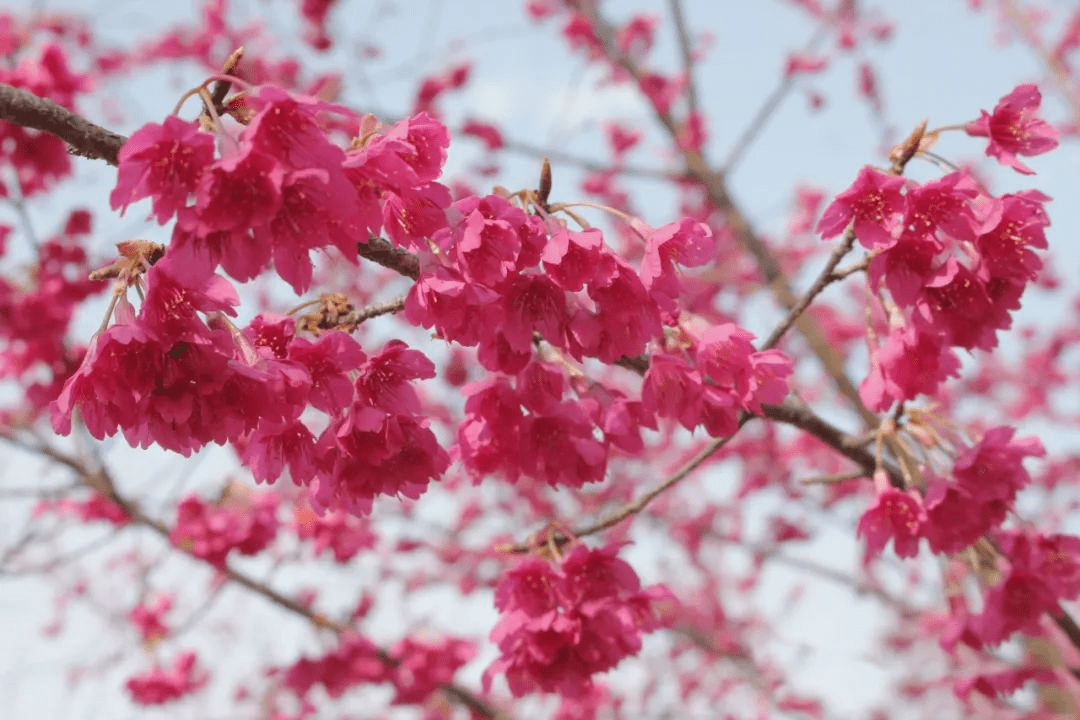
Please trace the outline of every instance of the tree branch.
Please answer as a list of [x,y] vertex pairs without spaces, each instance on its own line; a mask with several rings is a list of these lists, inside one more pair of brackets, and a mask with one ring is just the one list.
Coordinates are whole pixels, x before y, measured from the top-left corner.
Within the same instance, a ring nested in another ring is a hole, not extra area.
[[118,163],[118,153],[127,138],[97,125],[50,100],[4,83],[0,83],[0,119],[54,135],[67,143],[72,154],[93,159],[102,159],[115,167]]

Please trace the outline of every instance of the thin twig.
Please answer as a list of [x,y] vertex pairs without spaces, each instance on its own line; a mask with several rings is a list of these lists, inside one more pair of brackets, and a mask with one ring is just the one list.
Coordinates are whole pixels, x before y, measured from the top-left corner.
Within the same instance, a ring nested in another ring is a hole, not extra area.
[[[727,157],[720,167],[720,174],[726,176],[733,170],[762,131],[781,103],[795,84],[795,76],[786,72],[780,81],[761,106],[733,145]],[[829,22],[825,22],[819,26],[807,44],[804,53],[812,52],[827,36]]]
[[695,78],[692,41],[689,35],[683,10],[681,0],[669,0],[669,4],[678,39],[683,68],[686,80],[686,87],[688,108],[691,113],[697,113],[699,109],[699,104]]
[[605,173],[613,172],[623,176],[633,176],[664,181],[677,181],[687,179],[682,174],[661,169],[632,165],[622,165],[614,166],[553,148],[546,148],[523,141],[504,139],[502,150],[537,158],[546,158],[555,163],[575,166],[590,172]]
[[811,286],[790,310],[784,319],[773,331],[761,346],[763,350],[775,347],[786,333],[802,315],[813,300],[830,284],[836,280],[834,271],[841,261],[853,247],[855,240],[854,230],[849,230],[846,234],[844,240],[834,249],[825,265]]
[[369,319],[383,315],[397,313],[404,309],[406,299],[404,295],[394,300],[384,303],[366,306],[357,310],[343,318],[342,322],[358,325]]

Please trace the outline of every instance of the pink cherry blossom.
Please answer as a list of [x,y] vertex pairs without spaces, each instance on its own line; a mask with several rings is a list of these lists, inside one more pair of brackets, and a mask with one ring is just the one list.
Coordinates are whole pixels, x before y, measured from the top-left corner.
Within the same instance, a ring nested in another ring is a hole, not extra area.
[[248,497],[233,498],[216,506],[191,495],[185,499],[177,507],[177,519],[170,538],[174,544],[218,567],[224,567],[229,553],[234,550],[245,555],[255,555],[272,543],[276,536],[279,524],[276,516],[279,503],[278,497],[270,492],[253,493]]
[[1018,86],[999,101],[992,114],[982,110],[980,118],[967,124],[964,129],[971,136],[989,138],[986,154],[1024,174],[1035,174],[1032,170],[1018,160],[1017,155],[1032,156],[1042,154],[1056,148],[1058,144],[1058,132],[1054,127],[1036,115],[1042,100],[1041,93],[1035,84],[1026,83]]
[[906,201],[902,191],[906,183],[903,178],[883,173],[871,167],[864,167],[851,187],[839,194],[825,210],[816,229],[823,239],[829,239],[838,235],[854,220],[854,233],[861,244],[868,249],[885,249],[895,244],[902,228],[906,209]]
[[362,550],[374,548],[378,540],[378,536],[367,521],[356,517],[342,510],[334,510],[320,515],[306,505],[295,505],[293,529],[299,539],[312,541],[316,555],[322,555],[328,550],[332,553],[335,562],[343,564],[348,562]]
[[322,685],[329,697],[338,697],[351,687],[362,684],[384,682],[389,679],[390,671],[387,663],[380,655],[378,647],[365,637],[350,632],[339,639],[336,647],[318,658],[301,658],[285,670],[283,680],[285,686],[300,697],[305,697],[315,685]]
[[163,593],[154,598],[152,602],[140,604],[133,608],[128,615],[128,619],[136,628],[145,643],[152,644],[168,636],[172,632],[162,617],[172,608],[173,598],[171,594]]
[[957,376],[961,363],[942,335],[921,330],[916,325],[908,325],[892,330],[879,348],[871,353],[871,366],[869,375],[863,380],[859,387],[860,396],[866,405],[878,412],[884,412],[896,402],[913,399],[920,395],[933,395],[941,384],[950,377]]
[[493,378],[462,388],[467,397],[465,405],[465,417],[458,428],[457,447],[462,462],[471,476],[475,479],[500,471],[513,483],[522,473],[519,429],[524,417],[520,401],[516,392],[505,379]]
[[967,547],[1001,524],[1005,520],[1009,506],[1004,500],[991,500],[981,501],[965,488],[937,478],[931,478],[923,503],[926,512],[925,536],[932,550],[938,553],[956,553]]
[[212,134],[200,131],[197,122],[186,122],[175,116],[170,116],[160,125],[151,123],[142,127],[132,135],[120,150],[117,183],[110,196],[110,204],[115,209],[124,210],[132,203],[145,197],[152,198],[153,216],[163,225],[186,204],[198,185],[203,173],[213,160],[214,144]]
[[517,697],[532,691],[555,692],[577,698],[591,691],[594,675],[609,670],[626,657],[639,652],[642,634],[660,626],[655,604],[668,595],[659,585],[642,590],[634,569],[617,557],[617,545],[595,550],[578,545],[554,568],[535,558],[525,560],[501,577],[494,602],[503,615],[490,635],[502,654],[484,673],[484,686],[489,687],[495,675],[504,674],[512,693]]
[[878,492],[876,499],[860,518],[857,528],[857,534],[866,539],[866,555],[868,559],[880,554],[889,540],[893,541],[894,549],[898,557],[914,557],[918,552],[919,541],[921,537],[924,514],[918,494],[911,492],[904,492],[886,484]]
[[1002,581],[988,592],[982,612],[971,620],[972,628],[982,642],[991,645],[998,645],[1016,632],[1038,633],[1042,614],[1057,607],[1057,597],[1041,578],[1030,572],[1013,568]]
[[685,218],[680,221],[668,224],[650,233],[647,240],[645,255],[641,264],[641,279],[652,295],[665,309],[673,309],[675,305],[674,299],[680,296],[680,286],[675,264],[691,267],[704,265],[715,257],[716,247],[711,231],[706,224]]
[[543,266],[549,276],[564,290],[571,292],[578,292],[595,279],[600,268],[600,258],[603,246],[603,235],[598,229],[592,228],[578,232],[568,230],[564,224],[551,222],[551,239],[547,243],[542,253]]
[[157,665],[140,675],[133,676],[127,680],[126,687],[135,702],[141,705],[162,705],[198,691],[209,681],[209,674],[204,670],[197,667],[197,657],[194,651],[186,651],[176,656],[171,669],[165,669]]
[[472,643],[454,638],[447,638],[440,641],[422,641],[407,637],[391,649],[390,654],[395,664],[389,678],[395,689],[394,704],[421,704],[442,686],[451,682],[458,669],[472,659],[477,650]]
[[1043,262],[1032,249],[1047,249],[1045,229],[1050,223],[1043,205],[1051,199],[1039,191],[1031,190],[1015,194],[1009,194],[1002,197],[1003,209],[1000,221],[992,228],[980,234],[976,241],[979,254],[979,262],[975,272],[984,280],[995,278],[1007,278],[1024,283],[1037,278]]
[[1014,439],[1014,428],[1002,426],[989,429],[976,444],[958,456],[953,467],[953,475],[958,483],[974,496],[982,500],[1003,500],[1010,503],[1019,491],[1030,482],[1030,477],[1023,465],[1023,460],[1028,457],[1041,457],[1046,452],[1037,438]]
[[473,136],[481,140],[488,151],[493,152],[503,147],[504,142],[501,131],[493,124],[474,119],[468,119],[461,128],[464,134]]

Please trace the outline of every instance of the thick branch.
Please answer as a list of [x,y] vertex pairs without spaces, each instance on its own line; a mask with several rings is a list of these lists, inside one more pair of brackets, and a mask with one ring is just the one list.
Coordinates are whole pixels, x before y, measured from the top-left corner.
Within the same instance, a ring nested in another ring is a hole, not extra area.
[[44,131],[66,141],[73,154],[94,159],[103,159],[115,167],[118,163],[118,153],[127,138],[99,126],[48,99],[42,98],[26,91],[0,82],[0,120],[4,120],[26,127]]
[[358,252],[362,257],[385,267],[413,280],[418,280],[420,272],[419,261],[416,255],[398,247],[383,238],[372,236],[366,243],[358,243]]

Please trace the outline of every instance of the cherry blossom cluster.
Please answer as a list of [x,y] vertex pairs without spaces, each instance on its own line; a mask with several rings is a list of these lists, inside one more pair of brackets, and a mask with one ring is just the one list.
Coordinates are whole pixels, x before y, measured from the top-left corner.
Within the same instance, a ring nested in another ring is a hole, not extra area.
[[[1045,228],[1050,224],[1043,206],[1050,198],[1034,190],[995,197],[986,192],[967,171],[957,171],[927,183],[919,183],[866,166],[851,187],[839,194],[823,215],[817,227],[823,238],[836,237],[850,225],[861,245],[871,251],[869,274],[872,286],[889,290],[889,301],[882,304],[889,321],[889,335],[871,352],[872,370],[859,389],[866,406],[878,412],[919,395],[932,395],[946,378],[957,374],[960,364],[953,348],[992,350],[997,344],[997,331],[1007,329],[1027,284],[1036,278],[1043,264],[1033,250],[1046,248]],[[1016,154],[1033,155],[1056,147],[1056,129],[1034,115],[1041,98],[1035,86],[1020,86],[1000,102],[994,112],[967,126],[969,134],[990,136],[987,152],[1014,167]]]
[[[694,226],[671,240],[669,260],[650,277],[644,265],[641,274],[606,246],[599,230],[571,231],[558,219],[527,214],[500,196],[462,198],[450,208],[448,226],[431,236],[440,253],[423,270],[407,299],[406,317],[415,324],[436,329],[442,337],[467,346],[478,346],[478,360],[489,370],[512,374],[519,372],[532,356],[534,334],[576,359],[593,356],[607,363],[644,353],[647,344],[661,335],[660,301],[673,283],[677,289],[672,259],[686,261],[687,266],[707,261],[707,252],[694,253],[686,246],[700,242],[707,230]],[[662,242],[653,234],[645,241],[656,247]]]
[[1023,465],[1024,458],[1043,456],[1043,445],[1035,438],[1015,439],[1013,428],[999,427],[988,430],[977,443],[961,452],[952,465],[950,480],[927,472],[927,487],[924,495],[913,489],[901,490],[890,485],[882,472],[877,475],[878,494],[874,502],[864,513],[859,522],[858,534],[866,538],[868,555],[877,555],[891,539],[898,557],[912,557],[917,554],[920,540],[925,537],[933,552],[946,554],[959,552],[1000,527],[1013,507],[1018,492],[1030,483],[1031,477]]
[[[137,314],[120,288],[111,323],[94,338],[81,367],[68,381],[53,408],[54,427],[65,433],[77,408],[92,435],[100,438],[122,430],[132,445],[158,444],[186,455],[208,443],[233,443],[257,480],[273,482],[287,469],[296,484],[311,485],[313,506],[364,514],[378,494],[416,497],[449,466],[449,457],[428,429],[410,382],[434,376],[434,367],[422,354],[394,341],[370,359],[346,332],[330,328],[313,341],[297,336],[293,319],[262,315],[240,330],[227,319],[238,302],[234,288],[215,268],[242,282],[272,268],[300,294],[312,283],[311,251],[330,245],[355,263],[358,245],[378,231],[421,257],[420,276],[406,299],[405,317],[463,346],[477,346],[480,364],[505,375],[520,375],[513,385],[501,375],[468,390],[467,420],[459,432],[461,455],[474,475],[485,471],[483,457],[520,466],[502,468],[511,478],[522,472],[555,484],[577,485],[603,479],[608,447],[640,448],[639,427],[655,427],[656,417],[677,417],[688,429],[702,423],[713,435],[734,432],[737,414],[783,398],[791,364],[776,350],[755,353],[749,334],[733,325],[703,332],[689,362],[661,356],[638,402],[615,392],[564,400],[566,380],[558,370],[530,363],[537,337],[577,361],[592,357],[608,363],[641,355],[678,321],[679,269],[709,262],[713,246],[707,226],[687,219],[655,229],[633,224],[644,250],[639,271],[606,247],[599,229],[572,230],[554,214],[529,214],[502,196],[467,197],[451,204],[448,190],[438,182],[448,140],[446,129],[423,113],[381,131],[365,118],[348,152],[329,141],[319,118],[342,109],[264,86],[228,108],[243,123],[237,133],[217,129],[223,155],[215,160],[214,135],[175,116],[137,131],[123,147],[112,203],[119,209],[148,196],[157,222],[176,221],[168,250],[141,243],[125,244],[115,270],[119,281],[145,290]],[[505,403],[507,413],[486,436],[493,401]],[[321,428],[311,425],[310,409],[326,415]],[[661,385],[681,387],[675,404]]]
[[[341,637],[337,647],[319,658],[303,658],[284,670],[283,684],[303,700],[316,685],[321,685],[330,697],[338,697],[350,688],[360,685],[390,683],[395,689],[393,704],[422,704],[438,689],[451,681],[456,671],[475,656],[475,648],[472,643],[456,638],[436,640],[419,640],[408,636],[385,653],[369,640],[357,634],[348,634]],[[313,717],[316,709],[305,703],[306,710],[295,718]]]
[[[473,346],[491,378],[468,387],[455,453],[475,479],[494,471],[572,487],[604,480],[609,451],[640,452],[643,431],[667,418],[720,435],[734,433],[740,414],[784,398],[792,363],[777,350],[755,351],[749,333],[732,324],[693,330],[680,323],[681,269],[710,262],[714,245],[707,225],[686,219],[655,229],[636,222],[631,227],[642,248],[639,269],[612,252],[597,229],[572,230],[544,201],[534,201],[531,214],[500,194],[451,200],[439,179],[448,141],[446,129],[422,112],[387,129],[361,118],[347,151],[330,142],[322,120],[343,109],[263,86],[222,107],[239,125],[229,130],[219,117],[188,123],[173,116],[137,131],[123,147],[112,202],[119,210],[148,197],[153,218],[174,228],[167,247],[143,241],[121,243],[119,260],[96,275],[116,279],[110,315],[52,406],[54,428],[66,434],[75,411],[97,439],[120,432],[135,446],[157,445],[187,455],[210,443],[231,444],[257,481],[273,482],[285,474],[308,491],[295,531],[343,563],[376,540],[353,526],[380,494],[416,498],[448,469],[451,458],[428,426],[414,382],[434,376],[433,363],[396,339],[369,355],[344,327],[324,326],[308,338],[293,317],[262,313],[242,328],[233,322],[240,299],[234,285],[272,270],[300,294],[312,285],[312,251],[333,251],[356,263],[359,247],[377,232],[419,257],[419,275],[405,302],[405,318],[461,346]],[[557,626],[577,659],[556,684],[581,686],[640,647],[640,634],[656,627],[651,602],[662,594],[658,587],[645,592],[613,547],[600,552],[578,548],[551,574],[559,578]],[[268,548],[278,530],[276,494],[259,493],[212,503],[192,496],[181,502],[170,539],[189,553],[223,569],[230,553],[253,554]],[[349,668],[369,667],[362,680],[395,683],[400,702],[419,702],[468,658],[461,652],[409,644],[388,664],[359,639],[320,661],[303,661],[288,674],[301,697],[316,679],[333,694],[339,685],[327,679],[343,672],[342,684],[359,681]],[[638,398],[570,372],[567,360],[636,363],[652,349],[658,352]],[[501,599],[503,635],[525,638],[537,627],[510,629],[519,608]],[[533,357],[541,340],[564,360],[549,363]],[[513,665],[515,693],[530,672]],[[127,297],[130,287],[142,298],[137,309]]]
[[274,542],[278,529],[277,512],[280,500],[276,493],[262,492],[241,498],[229,498],[214,505],[191,495],[178,504],[176,521],[171,532],[172,542],[192,555],[221,568],[225,566],[227,556],[233,550],[244,555],[256,555]]
[[643,589],[633,567],[617,557],[617,545],[594,550],[578,544],[556,566],[536,556],[524,560],[503,575],[497,587],[495,602],[502,615],[490,636],[502,653],[484,673],[485,686],[489,686],[494,675],[504,673],[513,695],[519,696],[539,690],[576,698],[592,689],[592,676],[615,667],[625,657],[636,654],[640,648],[642,635],[661,626],[658,603],[671,595],[659,585]]
[[[17,187],[9,187],[11,177],[0,178],[0,197],[28,197],[42,193],[52,188],[58,180],[71,173],[71,161],[64,142],[52,134],[2,121],[0,125],[0,165],[14,169]],[[74,111],[77,97],[90,89],[89,77],[70,67],[67,54],[61,45],[53,39],[44,39],[18,54],[18,61],[0,67],[0,82],[24,89],[40,97],[46,98]],[[60,35],[65,31],[62,27],[49,28],[47,23],[34,27],[13,27],[10,21],[0,28],[0,49],[5,57],[14,58],[16,52],[34,36]]]
[[170,702],[200,689],[208,682],[209,676],[205,669],[198,667],[196,654],[190,650],[176,656],[170,669],[156,665],[145,673],[131,677],[126,684],[127,690],[136,702],[143,705],[157,705]]
[[[886,341],[872,351],[872,370],[859,389],[867,406],[880,412],[921,395],[934,395],[941,383],[960,369],[954,348],[992,350],[997,344],[997,331],[1008,328],[1027,284],[1036,279],[1043,264],[1034,250],[1046,248],[1045,229],[1049,222],[1042,205],[1050,198],[1034,190],[994,197],[985,191],[968,172],[958,171],[923,184],[865,167],[854,184],[826,209],[817,229],[827,239],[850,227],[859,243],[871,251],[868,270],[871,287],[889,292],[878,297],[891,327]],[[987,593],[981,612],[971,615],[963,601],[954,602],[954,628],[950,645],[959,639],[974,647],[999,644],[1017,632],[1037,632],[1044,612],[1056,615],[1059,602],[1077,598],[1080,588],[1075,582],[1077,538],[1002,531],[1019,492],[1032,481],[1022,461],[1045,454],[1037,438],[1017,439],[1013,427],[994,427],[972,444],[954,443],[952,465],[947,475],[933,462],[920,468],[921,479],[899,489],[882,469],[875,475],[876,498],[859,520],[857,533],[866,539],[867,559],[880,553],[891,539],[898,557],[915,557],[924,537],[933,553],[955,554],[979,542],[997,542],[1002,577]],[[1056,130],[1035,115],[1041,98],[1034,86],[1019,86],[988,113],[964,127],[970,135],[989,137],[988,154],[1023,173],[1032,172],[1016,160],[1016,155],[1035,155],[1056,147]],[[993,681],[964,687],[990,687]]]
[[[293,319],[260,317],[241,330],[227,320],[238,300],[232,284],[213,270],[219,265],[235,280],[248,280],[271,266],[300,293],[311,283],[310,250],[331,243],[355,263],[358,244],[382,229],[399,242],[414,243],[438,226],[449,198],[446,189],[432,181],[440,172],[447,140],[446,130],[421,114],[378,136],[372,131],[348,154],[330,142],[316,119],[325,104],[296,100],[276,88],[262,88],[235,111],[247,121],[236,138],[221,130],[225,156],[214,160],[214,135],[174,117],[139,130],[123,148],[113,202],[118,209],[147,196],[159,223],[177,218],[168,252],[141,242],[124,244],[115,271],[119,283],[138,286],[145,298],[137,314],[120,287],[111,324],[95,336],[80,368],[68,381],[53,408],[54,427],[69,432],[72,412],[77,408],[92,435],[99,438],[122,430],[131,443],[145,447],[152,443],[187,455],[210,442],[235,444],[258,480],[273,481],[287,468],[297,484],[318,483],[312,501],[366,513],[372,497],[382,492],[415,497],[448,467],[448,459],[419,415],[419,402],[408,382],[434,374],[430,361],[396,341],[369,359],[350,335],[332,328],[313,341],[296,337]],[[300,418],[310,408],[330,416],[317,437]]]

